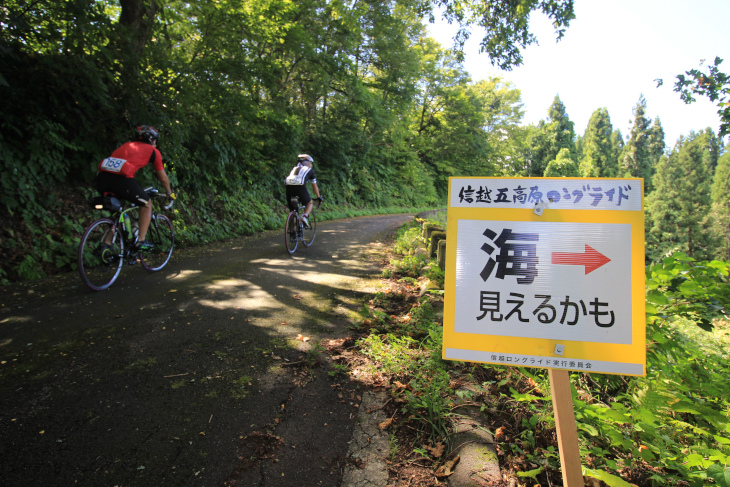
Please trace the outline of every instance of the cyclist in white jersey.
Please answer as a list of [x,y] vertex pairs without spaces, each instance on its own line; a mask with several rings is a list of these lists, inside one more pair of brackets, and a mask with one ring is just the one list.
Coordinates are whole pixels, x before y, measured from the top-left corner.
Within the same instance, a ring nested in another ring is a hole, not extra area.
[[313,190],[320,201],[322,200],[319,190],[313,166],[313,158],[307,154],[299,154],[297,158],[299,163],[294,167],[285,181],[286,185],[286,195],[288,207],[293,210],[291,199],[295,196],[299,198],[300,203],[305,205],[305,209],[302,218],[305,225],[308,225],[308,217],[312,210],[313,206],[313,201],[306,186],[307,182],[311,182]]

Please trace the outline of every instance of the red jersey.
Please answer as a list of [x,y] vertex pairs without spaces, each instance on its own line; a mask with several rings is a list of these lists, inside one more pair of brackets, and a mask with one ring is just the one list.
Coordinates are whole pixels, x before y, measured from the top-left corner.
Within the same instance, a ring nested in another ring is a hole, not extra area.
[[138,141],[132,141],[124,144],[114,151],[111,156],[100,162],[98,169],[101,172],[108,172],[125,176],[127,178],[134,178],[135,173],[140,169],[152,162],[155,170],[160,171],[164,169],[161,153],[157,148],[150,144]]

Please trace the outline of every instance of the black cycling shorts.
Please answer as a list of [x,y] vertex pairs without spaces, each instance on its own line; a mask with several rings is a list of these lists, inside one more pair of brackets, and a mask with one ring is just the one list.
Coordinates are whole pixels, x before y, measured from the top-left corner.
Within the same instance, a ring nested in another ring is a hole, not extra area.
[[290,210],[297,209],[292,206],[291,200],[292,196],[297,196],[301,205],[305,205],[309,203],[312,199],[308,191],[306,185],[286,185],[286,196],[287,204]]
[[148,195],[134,178],[128,178],[121,175],[105,172],[99,172],[96,179],[97,190],[101,193],[110,192],[125,200],[138,205],[144,205],[150,199]]

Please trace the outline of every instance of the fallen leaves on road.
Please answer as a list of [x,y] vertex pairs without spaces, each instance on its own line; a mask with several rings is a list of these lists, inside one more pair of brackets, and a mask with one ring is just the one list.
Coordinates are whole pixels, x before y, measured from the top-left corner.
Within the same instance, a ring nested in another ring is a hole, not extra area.
[[425,447],[431,454],[434,458],[439,458],[442,456],[445,449],[445,445],[440,442],[435,445],[436,446],[425,445]]
[[436,476],[440,478],[447,477],[453,474],[453,469],[459,461],[461,457],[457,456],[455,458],[447,462],[436,470]]
[[296,338],[296,339],[304,342],[308,342],[310,339],[310,337],[303,336],[302,334],[298,334]]

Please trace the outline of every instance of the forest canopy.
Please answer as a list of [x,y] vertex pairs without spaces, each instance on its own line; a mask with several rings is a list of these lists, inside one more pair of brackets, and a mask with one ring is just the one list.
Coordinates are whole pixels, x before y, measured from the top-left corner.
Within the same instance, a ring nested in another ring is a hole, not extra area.
[[[72,266],[74,244],[89,216],[82,203],[92,192],[97,162],[130,137],[135,124],[151,124],[161,130],[160,146],[172,184],[183,195],[177,216],[182,244],[194,244],[279,226],[281,215],[282,179],[298,152],[312,154],[329,205],[354,208],[431,207],[444,205],[450,175],[645,177],[647,195],[660,188],[660,161],[696,146],[689,141],[701,138],[708,165],[706,213],[714,218],[703,227],[708,242],[728,242],[714,222],[727,221],[727,194],[713,186],[714,170],[724,164],[722,144],[713,133],[692,134],[667,153],[661,121],[649,119],[644,98],[639,97],[630,134],[615,129],[605,108],[598,108],[581,136],[557,95],[540,124],[524,126],[521,91],[500,77],[474,82],[463,67],[460,49],[474,26],[483,27],[482,52],[494,65],[506,70],[522,62],[521,50],[535,42],[529,23],[531,13],[541,12],[551,19],[558,40],[574,17],[572,0],[517,2],[471,2],[460,0],[339,1],[239,0],[199,2],[132,0],[7,0],[0,9],[0,216],[3,220],[0,280],[34,277]],[[439,15],[459,26],[454,46],[443,46],[427,36],[426,23]],[[654,258],[666,249],[657,243]],[[662,196],[646,199],[657,206]],[[677,236],[677,248],[686,244]],[[717,248],[703,247],[709,255]]]

